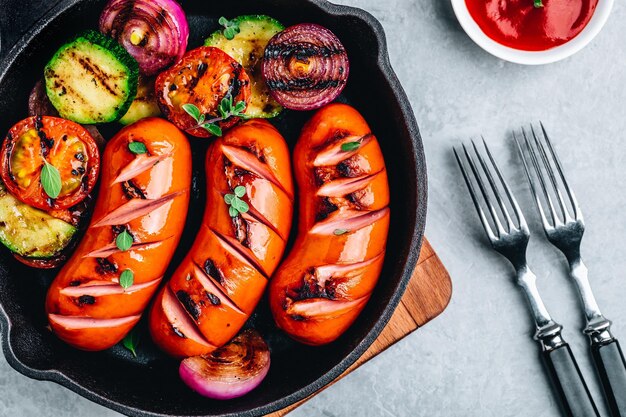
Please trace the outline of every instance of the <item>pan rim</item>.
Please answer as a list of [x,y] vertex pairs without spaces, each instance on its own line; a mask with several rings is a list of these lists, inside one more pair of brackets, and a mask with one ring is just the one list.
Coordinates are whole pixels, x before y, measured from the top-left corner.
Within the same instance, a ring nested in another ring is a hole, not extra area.
[[[405,291],[419,257],[425,226],[427,206],[427,174],[423,144],[414,114],[407,96],[392,68],[389,58],[386,37],[381,23],[367,11],[354,7],[334,4],[324,0],[306,0],[327,14],[336,17],[353,17],[364,21],[373,31],[378,44],[377,66],[397,102],[406,129],[411,140],[410,146],[412,151],[408,165],[417,176],[416,209],[410,245],[408,249],[406,259],[400,259],[405,265],[400,279],[393,290],[393,294],[381,314],[365,337],[340,361],[327,372],[311,383],[288,395],[259,407],[252,408],[242,413],[228,413],[221,416],[251,416],[262,415],[280,410],[301,400],[320,390],[334,380],[362,356],[383,330],[399,303]],[[2,342],[2,350],[7,361],[17,371],[30,378],[55,382],[94,402],[127,415],[141,417],[145,416],[164,417],[169,415],[139,409],[103,396],[87,388],[57,369],[40,370],[31,368],[21,362],[13,352],[10,338],[12,326],[8,314],[0,302],[0,338]],[[0,62],[0,83],[2,83],[7,73],[24,48],[46,27],[60,16],[83,0],[63,0],[51,9],[26,32]]]

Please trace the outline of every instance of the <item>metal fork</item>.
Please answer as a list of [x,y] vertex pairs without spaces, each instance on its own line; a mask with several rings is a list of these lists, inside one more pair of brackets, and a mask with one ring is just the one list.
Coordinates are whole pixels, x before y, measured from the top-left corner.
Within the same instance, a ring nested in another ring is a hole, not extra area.
[[[586,325],[583,332],[589,337],[593,359],[602,383],[606,399],[613,417],[626,417],[626,362],[619,343],[610,330],[611,322],[602,315],[594,296],[588,278],[588,270],[581,257],[580,247],[585,228],[583,215],[573,191],[567,181],[560,161],[544,127],[540,122],[540,134],[530,125],[530,135],[522,128],[523,146],[515,133],[514,135],[542,222],[545,233],[549,241],[563,253],[569,262],[570,275],[575,284],[581,299],[586,321]],[[547,211],[539,196],[540,191],[547,203]],[[552,196],[557,197],[558,211],[554,203]],[[565,192],[569,201],[569,208],[563,195]]]
[[[536,284],[536,276],[529,268],[526,259],[526,250],[530,236],[526,220],[511,190],[504,179],[483,138],[483,143],[488,160],[495,172],[508,201],[514,212],[517,222],[513,221],[492,171],[472,140],[472,145],[478,164],[465,145],[462,146],[465,163],[455,147],[454,152],[474,204],[486,233],[493,248],[510,261],[516,272],[516,282],[522,289],[532,313],[536,329],[534,338],[539,344],[543,360],[549,374],[555,392],[561,402],[564,415],[576,417],[600,416],[571,350],[561,335],[562,326],[553,320],[547,310],[539,294]],[[482,207],[483,203],[487,207],[494,227],[490,224]],[[492,204],[489,191],[488,186],[495,197],[498,210]],[[479,186],[480,194],[476,192],[473,181]],[[506,230],[502,223],[501,216],[505,220]],[[487,180],[488,187],[483,180],[483,175]],[[465,167],[466,163],[470,168],[469,172]]]

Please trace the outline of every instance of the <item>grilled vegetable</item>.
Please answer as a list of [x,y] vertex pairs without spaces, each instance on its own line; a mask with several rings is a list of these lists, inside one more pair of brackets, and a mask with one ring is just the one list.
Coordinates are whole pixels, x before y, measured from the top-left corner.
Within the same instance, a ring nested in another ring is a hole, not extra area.
[[116,121],[126,113],[136,94],[138,70],[137,63],[127,51],[114,40],[94,31],[88,31],[60,48],[46,66],[44,72],[47,94],[53,105],[62,117],[83,124],[92,124]]
[[189,387],[201,395],[212,399],[225,400],[240,397],[251,391],[259,385],[268,373],[270,365],[270,351],[262,337],[255,330],[249,329],[244,331],[236,337],[228,344],[209,355],[190,357],[182,361],[179,370],[180,377]]
[[59,255],[70,242],[77,229],[72,225],[62,220],[58,219],[43,211],[23,203],[9,193],[4,185],[0,181],[0,241],[12,252],[26,259],[45,258],[52,258]]
[[[92,190],[98,177],[99,165],[99,153],[95,141],[83,127],[70,121],[50,116],[33,116],[20,121],[10,129],[0,151],[0,161],[1,165],[0,176],[10,193],[24,203],[43,210],[61,210],[69,208],[83,201]],[[56,189],[53,195],[49,186],[52,184]]]
[[119,121],[122,125],[129,125],[143,118],[162,115],[155,97],[154,86],[155,79],[140,76],[137,90],[137,94],[128,111]]
[[188,23],[184,12],[180,5],[174,0],[111,0],[105,7],[100,17],[99,27],[102,33],[112,36],[138,61],[140,73],[148,76],[154,75],[178,61],[186,51],[189,33]]
[[[43,79],[39,79],[35,84],[29,96],[28,103],[28,116],[51,116],[58,117],[59,114],[50,101],[46,93],[46,90]],[[96,126],[92,125],[82,125],[90,134],[95,141],[99,149],[102,150],[106,142]]]
[[274,117],[282,111],[282,107],[272,97],[262,75],[262,60],[265,48],[269,40],[276,34],[283,30],[284,26],[276,20],[268,16],[262,15],[244,15],[229,21],[239,28],[239,32],[231,39],[227,39],[222,30],[216,31],[206,39],[205,45],[217,47],[225,52],[242,65],[250,78],[251,86],[251,98],[245,113],[249,118],[269,118]]
[[285,107],[294,110],[310,110],[319,108],[332,101],[338,96],[346,85],[349,73],[349,63],[346,50],[337,37],[329,30],[319,25],[306,23],[289,27],[272,38],[265,49],[262,70],[266,82],[274,98]]
[[197,48],[186,53],[178,63],[158,76],[155,87],[158,103],[164,115],[179,128],[194,136],[201,137],[208,137],[212,134],[183,108],[186,104],[192,104],[198,109],[204,123],[216,122],[221,129],[227,129],[237,123],[240,118],[232,117],[222,120],[220,112],[220,105],[223,99],[228,96],[232,99],[232,103],[243,102],[247,104],[250,96],[250,81],[242,66],[220,49],[206,46]]

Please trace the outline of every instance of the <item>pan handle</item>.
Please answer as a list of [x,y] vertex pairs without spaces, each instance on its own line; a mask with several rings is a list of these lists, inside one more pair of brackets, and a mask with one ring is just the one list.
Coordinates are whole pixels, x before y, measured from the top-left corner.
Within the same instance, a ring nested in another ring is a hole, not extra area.
[[0,0],[0,59],[4,58],[9,51],[29,29],[41,19],[44,15],[58,4],[62,0],[30,0],[26,6],[24,0]]

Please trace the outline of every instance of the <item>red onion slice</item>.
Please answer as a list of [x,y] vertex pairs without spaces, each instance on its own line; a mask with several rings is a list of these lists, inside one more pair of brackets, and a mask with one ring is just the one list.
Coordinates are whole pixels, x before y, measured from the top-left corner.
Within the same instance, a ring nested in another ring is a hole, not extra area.
[[220,400],[227,400],[243,396],[258,386],[268,373],[270,365],[270,352],[267,345],[258,332],[252,329],[247,329],[234,338],[230,343],[213,352],[212,354],[187,358],[182,361],[179,370],[180,377],[190,388],[205,397]]
[[319,108],[332,101],[338,96],[346,85],[349,73],[349,63],[346,50],[339,40],[331,31],[319,25],[307,23],[292,26],[277,34],[270,40],[265,50],[262,68],[263,75],[273,97],[284,107],[295,110],[310,110]]
[[187,47],[189,32],[189,28],[185,14],[180,5],[174,0],[110,0],[101,14],[99,23],[100,31],[116,39],[137,60],[141,73],[148,76],[153,75],[172,65],[182,57]]

